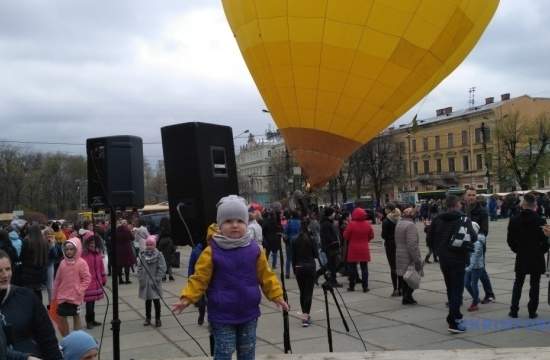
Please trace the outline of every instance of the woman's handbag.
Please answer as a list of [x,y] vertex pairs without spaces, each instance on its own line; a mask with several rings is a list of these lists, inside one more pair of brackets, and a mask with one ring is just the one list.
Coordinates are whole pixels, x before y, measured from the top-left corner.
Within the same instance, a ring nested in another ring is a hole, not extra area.
[[415,269],[414,265],[410,265],[405,273],[404,272],[403,278],[411,289],[418,289],[420,285],[421,278],[421,274]]

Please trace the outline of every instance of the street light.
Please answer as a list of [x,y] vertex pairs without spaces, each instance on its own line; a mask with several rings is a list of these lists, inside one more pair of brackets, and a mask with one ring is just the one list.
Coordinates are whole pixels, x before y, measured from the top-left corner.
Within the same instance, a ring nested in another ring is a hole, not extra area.
[[245,130],[234,137],[232,138],[235,139],[242,135],[249,133],[250,132],[247,128],[247,130]]
[[486,175],[487,187],[487,193],[492,193],[490,176],[490,172],[487,149],[487,138],[486,134],[487,128],[484,121],[483,123],[482,121],[481,125],[482,145],[485,158]]

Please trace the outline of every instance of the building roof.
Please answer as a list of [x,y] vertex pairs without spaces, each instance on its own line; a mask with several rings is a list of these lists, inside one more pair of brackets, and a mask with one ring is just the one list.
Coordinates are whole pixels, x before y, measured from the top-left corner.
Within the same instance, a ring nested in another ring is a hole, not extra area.
[[[418,127],[458,118],[491,110],[499,107],[505,103],[509,103],[517,100],[524,97],[533,100],[550,100],[550,98],[535,97],[531,97],[527,95],[523,95],[511,99],[502,101],[498,101],[488,104],[477,105],[471,108],[461,109],[450,113],[432,117],[424,119],[417,120]],[[405,130],[412,127],[412,122],[404,124],[396,126],[392,126],[385,130],[384,132],[388,131],[392,132]]]

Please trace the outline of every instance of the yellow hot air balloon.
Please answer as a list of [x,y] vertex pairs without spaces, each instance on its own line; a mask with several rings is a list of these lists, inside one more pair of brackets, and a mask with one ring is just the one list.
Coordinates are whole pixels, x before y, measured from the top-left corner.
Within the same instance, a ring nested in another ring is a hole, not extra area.
[[495,12],[499,0],[222,0],[226,15],[246,63],[265,102],[291,150],[313,186],[320,186],[339,171],[345,159],[364,143],[368,141],[413,106],[457,67],[475,45]]

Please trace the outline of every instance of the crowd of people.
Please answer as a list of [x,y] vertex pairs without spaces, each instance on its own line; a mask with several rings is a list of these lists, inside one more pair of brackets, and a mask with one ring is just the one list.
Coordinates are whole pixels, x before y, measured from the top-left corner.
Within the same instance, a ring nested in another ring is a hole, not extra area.
[[[52,222],[48,224],[29,223],[22,219],[15,219],[5,228],[0,228],[0,317],[3,332],[0,336],[0,352],[4,350],[8,359],[96,359],[98,352],[97,342],[82,329],[90,329],[103,324],[96,318],[95,303],[104,298],[107,276],[113,274],[108,260],[113,251],[109,224],[103,221],[74,224]],[[174,281],[171,267],[176,248],[170,235],[169,218],[161,220],[159,235],[151,235],[141,220],[129,221],[122,219],[116,225],[116,243],[117,257],[121,270],[118,275],[121,284],[131,284],[129,272],[134,271],[139,281],[138,295],[145,303],[145,326],[151,325],[151,310],[153,303],[155,310],[155,327],[162,327],[160,315],[160,299],[162,295],[162,281]],[[85,327],[81,319],[81,306],[85,309]],[[61,344],[57,339],[54,326],[62,337]],[[47,300],[41,295],[45,289],[47,294]],[[72,319],[72,331],[68,321]]]
[[[408,306],[417,304],[413,294],[419,283],[425,264],[430,262],[430,256],[439,266],[447,291],[448,314],[446,320],[449,332],[458,333],[466,331],[461,310],[464,300],[464,289],[470,294],[472,301],[467,307],[468,312],[478,311],[480,304],[490,304],[496,300],[489,275],[485,267],[490,220],[490,209],[484,198],[478,195],[474,189],[467,189],[462,198],[451,194],[442,201],[432,202],[425,213],[421,206],[407,205],[402,207],[389,203],[385,206],[381,232],[393,290],[388,296],[401,298],[402,304]],[[266,209],[250,208],[247,216],[240,214],[237,220],[248,224],[251,241],[259,248],[272,269],[279,268],[288,280],[293,274],[298,285],[303,328],[310,326],[313,291],[321,275],[331,287],[344,287],[338,276],[342,274],[348,277],[347,291],[354,291],[359,283],[364,293],[369,292],[369,275],[368,264],[371,260],[370,243],[375,235],[366,211],[357,207],[350,213],[337,207],[281,209],[279,205]],[[514,287],[509,316],[513,318],[518,316],[518,304],[525,275],[531,275],[531,287],[528,311],[530,319],[537,317],[539,275],[546,271],[544,255],[548,250],[549,227],[544,219],[545,210],[539,211],[539,196],[528,192],[520,201],[519,208],[504,216],[511,216],[508,232],[508,245],[517,255]],[[181,302],[175,305],[175,309],[181,310],[192,303],[200,303],[202,307],[199,323],[203,324],[205,302],[216,310],[220,305],[209,300],[212,295],[220,301],[216,291],[210,292],[210,284],[217,279],[209,267],[218,266],[214,253],[220,252],[216,230],[211,230],[206,240],[194,254],[195,258],[187,287],[182,291]],[[264,287],[266,273],[258,273],[260,267],[265,270],[265,263],[256,266],[256,277],[266,296],[272,300],[281,301]],[[426,234],[427,256],[422,258],[418,229],[423,227]],[[220,318],[208,317],[211,322],[232,325],[240,321]],[[520,235],[522,227],[529,229],[529,238]],[[240,351],[237,340],[231,351]],[[237,326],[234,330],[237,337],[242,329]],[[243,234],[239,233],[234,236],[242,241]],[[223,277],[224,282],[239,287]],[[483,297],[478,286],[480,282],[483,290]],[[219,218],[217,225],[223,225]],[[280,258],[285,264],[278,264]]]
[[[254,358],[257,320],[260,315],[261,292],[283,310],[290,310],[274,270],[279,267],[287,279],[294,277],[298,285],[303,328],[312,325],[311,309],[314,289],[320,280],[333,287],[343,287],[339,273],[348,278],[347,291],[354,292],[359,283],[364,294],[369,292],[369,263],[372,259],[370,245],[375,236],[367,211],[358,207],[350,213],[337,207],[297,207],[293,209],[248,207],[244,199],[233,195],[221,199],[217,211],[217,221],[208,227],[206,237],[196,244],[189,259],[188,281],[172,311],[179,312],[194,303],[199,309],[198,325],[204,324],[207,309],[209,325],[214,338],[216,358],[229,359],[236,350],[240,358]],[[7,229],[0,229],[0,310],[1,314],[0,351],[6,351],[9,359],[94,359],[97,355],[97,342],[81,329],[102,325],[95,316],[95,303],[104,297],[104,286],[109,275],[116,276],[121,284],[131,284],[130,273],[134,271],[139,282],[138,295],[144,302],[146,326],[161,327],[162,282],[174,280],[171,267],[176,250],[167,218],[161,221],[159,235],[150,235],[143,221],[121,219],[116,226],[116,244],[112,244],[109,223],[101,222],[71,226],[55,223],[39,225],[15,218]],[[413,295],[431,255],[439,265],[447,291],[448,314],[446,319],[450,333],[465,332],[462,311],[464,289],[468,291],[472,299],[468,312],[478,311],[480,305],[495,302],[495,296],[485,267],[490,219],[488,205],[470,188],[462,198],[450,195],[432,211],[417,224],[423,206],[385,204],[381,232],[392,286],[391,297],[400,297],[403,306],[414,306],[417,302]],[[545,210],[539,211],[539,200],[536,194],[527,193],[509,222],[507,243],[516,255],[515,278],[509,316],[518,317],[521,292],[526,275],[530,275],[529,318],[537,318],[540,276],[546,271],[545,254],[549,248],[550,225],[546,225]],[[121,269],[118,274],[112,272],[108,260],[112,252],[112,246],[116,246],[118,263]],[[422,258],[419,231],[423,224],[428,255]],[[81,323],[80,308],[85,304],[85,326]],[[63,337],[60,349],[53,325]],[[480,296],[479,281],[485,296]],[[41,297],[46,289],[47,299]]]

